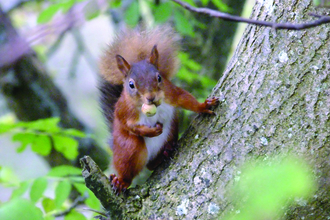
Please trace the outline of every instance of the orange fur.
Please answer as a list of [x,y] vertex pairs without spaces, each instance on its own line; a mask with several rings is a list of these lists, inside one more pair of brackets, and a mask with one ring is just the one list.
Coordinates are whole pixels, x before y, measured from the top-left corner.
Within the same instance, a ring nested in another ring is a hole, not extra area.
[[[218,99],[214,98],[206,99],[204,103],[200,103],[188,92],[172,84],[169,79],[174,75],[177,68],[177,40],[172,30],[165,26],[149,31],[142,31],[130,30],[119,36],[109,48],[103,57],[100,65],[102,74],[106,81],[101,88],[103,103],[102,107],[108,120],[114,126],[109,126],[112,131],[113,141],[113,163],[118,175],[111,175],[112,185],[119,192],[126,189],[131,183],[133,179],[145,166],[149,169],[153,170],[163,161],[165,157],[176,145],[178,137],[178,117],[174,108],[181,107],[195,112],[213,114],[210,108],[218,104]],[[152,104],[157,106],[158,112],[154,118],[144,116],[141,111],[142,104]],[[119,98],[112,97],[112,90],[118,96],[118,86],[123,85]]]

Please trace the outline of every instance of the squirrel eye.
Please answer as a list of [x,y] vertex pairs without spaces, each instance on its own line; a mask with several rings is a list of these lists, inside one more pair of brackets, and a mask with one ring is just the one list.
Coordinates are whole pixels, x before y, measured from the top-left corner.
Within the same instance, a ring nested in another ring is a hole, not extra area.
[[129,81],[129,87],[132,89],[136,88],[135,87],[134,83],[131,81]]
[[159,84],[162,80],[161,76],[159,74],[157,78]]

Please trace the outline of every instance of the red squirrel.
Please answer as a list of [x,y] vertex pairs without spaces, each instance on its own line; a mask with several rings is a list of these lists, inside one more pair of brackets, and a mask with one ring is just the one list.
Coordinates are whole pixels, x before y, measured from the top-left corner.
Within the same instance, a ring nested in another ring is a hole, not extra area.
[[[178,63],[178,38],[170,27],[162,26],[149,31],[143,30],[128,30],[118,36],[105,52],[100,63],[100,68],[102,77],[100,89],[101,95],[101,106],[112,133],[112,139],[113,163],[117,174],[110,175],[111,184],[115,191],[120,192],[125,190],[129,187],[133,180],[145,166],[150,170],[154,170],[164,159],[167,149],[173,149],[178,139],[178,117],[176,108],[180,107],[189,110],[199,113],[215,114],[209,109],[218,104],[218,98],[208,98],[201,104],[188,92],[172,84],[170,80],[177,71]],[[144,106],[153,107],[153,112],[149,115],[142,111]]]

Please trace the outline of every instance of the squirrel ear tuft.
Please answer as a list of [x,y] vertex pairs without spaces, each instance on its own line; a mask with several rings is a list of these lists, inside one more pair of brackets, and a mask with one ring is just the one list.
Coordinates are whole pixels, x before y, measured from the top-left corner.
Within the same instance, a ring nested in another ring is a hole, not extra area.
[[153,64],[157,69],[158,67],[158,62],[159,54],[157,49],[157,45],[154,45],[151,52],[150,59],[151,60],[149,60],[151,64]]
[[116,55],[116,59],[118,68],[125,76],[125,77],[127,76],[129,71],[131,67],[129,63],[121,56],[120,55]]

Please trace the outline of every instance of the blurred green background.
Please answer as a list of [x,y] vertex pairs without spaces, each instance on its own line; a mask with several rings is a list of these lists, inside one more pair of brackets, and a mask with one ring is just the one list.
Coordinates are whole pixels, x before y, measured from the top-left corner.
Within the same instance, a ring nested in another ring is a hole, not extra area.
[[[109,134],[98,103],[98,59],[117,31],[128,26],[133,28],[140,23],[148,27],[166,23],[171,24],[181,37],[182,50],[179,55],[181,65],[174,83],[192,93],[199,101],[203,101],[212,93],[212,89],[220,78],[245,28],[245,24],[224,21],[191,13],[171,1],[147,0],[53,0],[49,1],[37,0],[0,0],[1,13],[0,20],[0,52],[6,52],[9,60],[21,52],[27,57],[25,61],[17,60],[7,63],[0,59],[0,219],[82,219],[91,218],[94,213],[82,210],[81,206],[100,210],[99,202],[85,186],[80,174],[79,159],[82,155],[92,154],[93,159],[97,159],[104,169],[108,168],[111,152],[107,145]],[[290,196],[308,196],[314,187],[308,168],[300,166],[301,161],[290,159],[283,164],[266,167],[257,163],[259,167],[253,171],[246,168],[245,179],[233,189],[233,201],[243,208],[240,215],[228,216],[228,218],[251,219],[271,219],[273,211],[269,209],[267,216],[262,212],[251,212],[264,203],[260,198],[267,199],[273,208],[277,209],[287,203],[287,197],[276,198],[277,193],[267,196],[263,194],[256,198],[249,198],[250,194],[257,194],[252,187],[251,179],[259,179],[267,191],[272,192],[267,176],[275,170],[278,174],[275,179],[292,176],[292,179],[287,179],[288,184],[278,183],[277,189]],[[194,6],[205,7],[246,17],[250,14],[254,2],[242,0],[233,1],[225,0],[184,0]],[[180,111],[180,133],[184,132],[194,114],[187,111]],[[22,47],[15,48],[16,38],[27,44],[29,49]],[[63,213],[76,203],[80,204],[68,214]],[[30,91],[36,92],[35,96],[28,95]],[[247,203],[241,204],[243,200],[236,198],[245,198]],[[41,82],[34,79],[42,77]],[[58,112],[51,110],[58,108]]]

